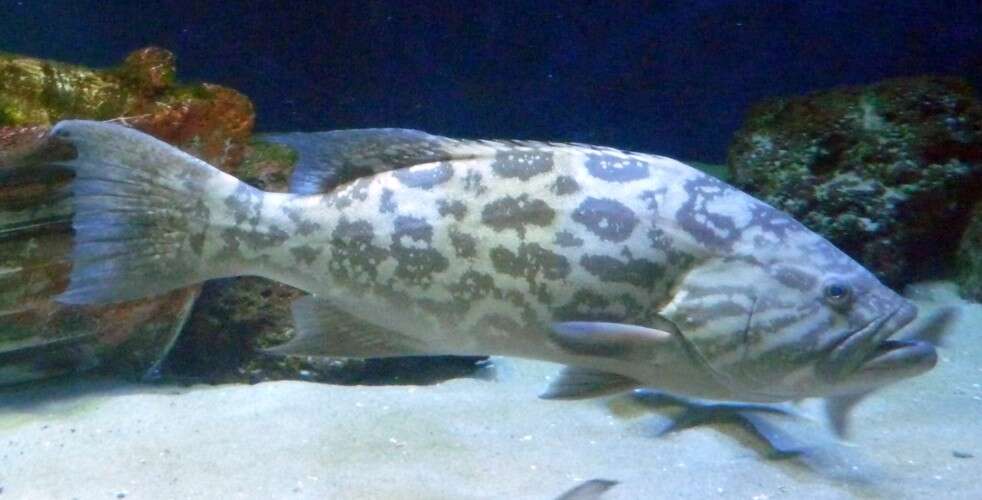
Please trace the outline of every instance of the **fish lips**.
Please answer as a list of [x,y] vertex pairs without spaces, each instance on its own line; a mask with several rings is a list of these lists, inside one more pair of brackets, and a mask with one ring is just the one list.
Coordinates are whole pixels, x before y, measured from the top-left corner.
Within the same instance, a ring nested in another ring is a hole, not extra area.
[[835,382],[855,372],[861,368],[865,371],[870,370],[881,372],[885,370],[898,370],[902,371],[914,368],[930,368],[936,361],[936,354],[932,345],[927,342],[916,340],[887,340],[909,324],[917,315],[917,308],[906,302],[890,312],[876,319],[857,331],[849,335],[834,345],[818,366],[818,372],[823,379],[829,382]]
[[885,340],[878,345],[870,355],[866,357],[859,369],[860,373],[872,375],[878,372],[894,372],[898,374],[908,371],[911,376],[930,370],[936,365],[938,358],[937,352],[934,345],[929,342],[921,340]]

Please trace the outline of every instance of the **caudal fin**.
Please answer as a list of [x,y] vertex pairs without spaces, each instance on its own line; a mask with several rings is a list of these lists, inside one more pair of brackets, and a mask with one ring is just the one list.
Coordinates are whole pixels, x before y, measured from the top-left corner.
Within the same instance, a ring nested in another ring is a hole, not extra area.
[[77,152],[76,158],[62,163],[77,173],[73,183],[75,244],[72,256],[73,264],[69,287],[56,299],[63,303],[88,304],[119,302],[158,294],[196,283],[215,276],[216,270],[204,265],[202,256],[209,239],[215,238],[215,219],[221,220],[222,214],[212,213],[222,208],[220,194],[248,186],[191,155],[141,132],[115,124],[87,121],[62,121],[50,132],[73,145]]

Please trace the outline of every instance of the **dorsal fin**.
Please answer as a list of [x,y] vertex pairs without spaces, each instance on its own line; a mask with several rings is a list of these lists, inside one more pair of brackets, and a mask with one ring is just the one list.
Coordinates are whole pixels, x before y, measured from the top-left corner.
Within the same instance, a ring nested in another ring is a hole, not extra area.
[[[328,192],[355,179],[387,171],[427,164],[483,158],[493,158],[498,154],[517,151],[533,152],[558,148],[573,148],[595,154],[637,155],[610,148],[573,143],[529,141],[523,140],[489,140],[457,139],[434,135],[412,129],[379,128],[375,129],[355,129],[318,132],[301,132],[258,135],[257,139],[287,146],[296,151],[299,157],[290,180],[290,192],[300,194],[318,194]],[[537,161],[537,157],[523,159],[526,169],[535,167],[526,165],[531,161]],[[522,177],[522,168],[513,168],[516,176]]]
[[473,157],[473,149],[469,152],[454,147],[459,141],[410,129],[381,128],[377,129],[359,129],[304,133],[264,134],[259,139],[291,147],[300,156],[290,180],[290,192],[301,194],[315,194],[328,192],[340,185],[355,179],[390,170],[430,163]]

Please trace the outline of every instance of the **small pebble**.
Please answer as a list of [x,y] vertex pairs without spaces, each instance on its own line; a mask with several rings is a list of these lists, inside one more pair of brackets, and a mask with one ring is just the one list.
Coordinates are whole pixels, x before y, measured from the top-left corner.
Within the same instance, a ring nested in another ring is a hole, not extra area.
[[952,455],[956,458],[968,459],[969,458],[974,458],[974,455],[970,453],[964,451],[954,450],[953,452],[952,450]]

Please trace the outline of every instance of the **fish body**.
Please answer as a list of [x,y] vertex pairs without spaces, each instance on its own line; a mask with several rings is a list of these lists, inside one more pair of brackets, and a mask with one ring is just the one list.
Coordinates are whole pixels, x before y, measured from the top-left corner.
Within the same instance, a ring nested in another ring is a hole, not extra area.
[[76,169],[76,243],[71,284],[59,300],[71,303],[106,303],[144,297],[211,278],[257,274],[310,292],[294,306],[298,336],[275,351],[288,354],[370,357],[430,354],[507,355],[554,361],[569,366],[546,395],[558,398],[593,396],[644,386],[692,397],[746,401],[780,401],[804,397],[854,394],[928,370],[937,359],[930,343],[888,339],[916,316],[916,309],[835,247],[778,210],[680,162],[663,157],[576,144],[457,140],[397,128],[273,136],[268,139],[294,146],[302,154],[288,194],[261,192],[166,144],[131,129],[104,123],[70,121],[57,124],[52,135],[73,145],[79,154],[66,165]]

